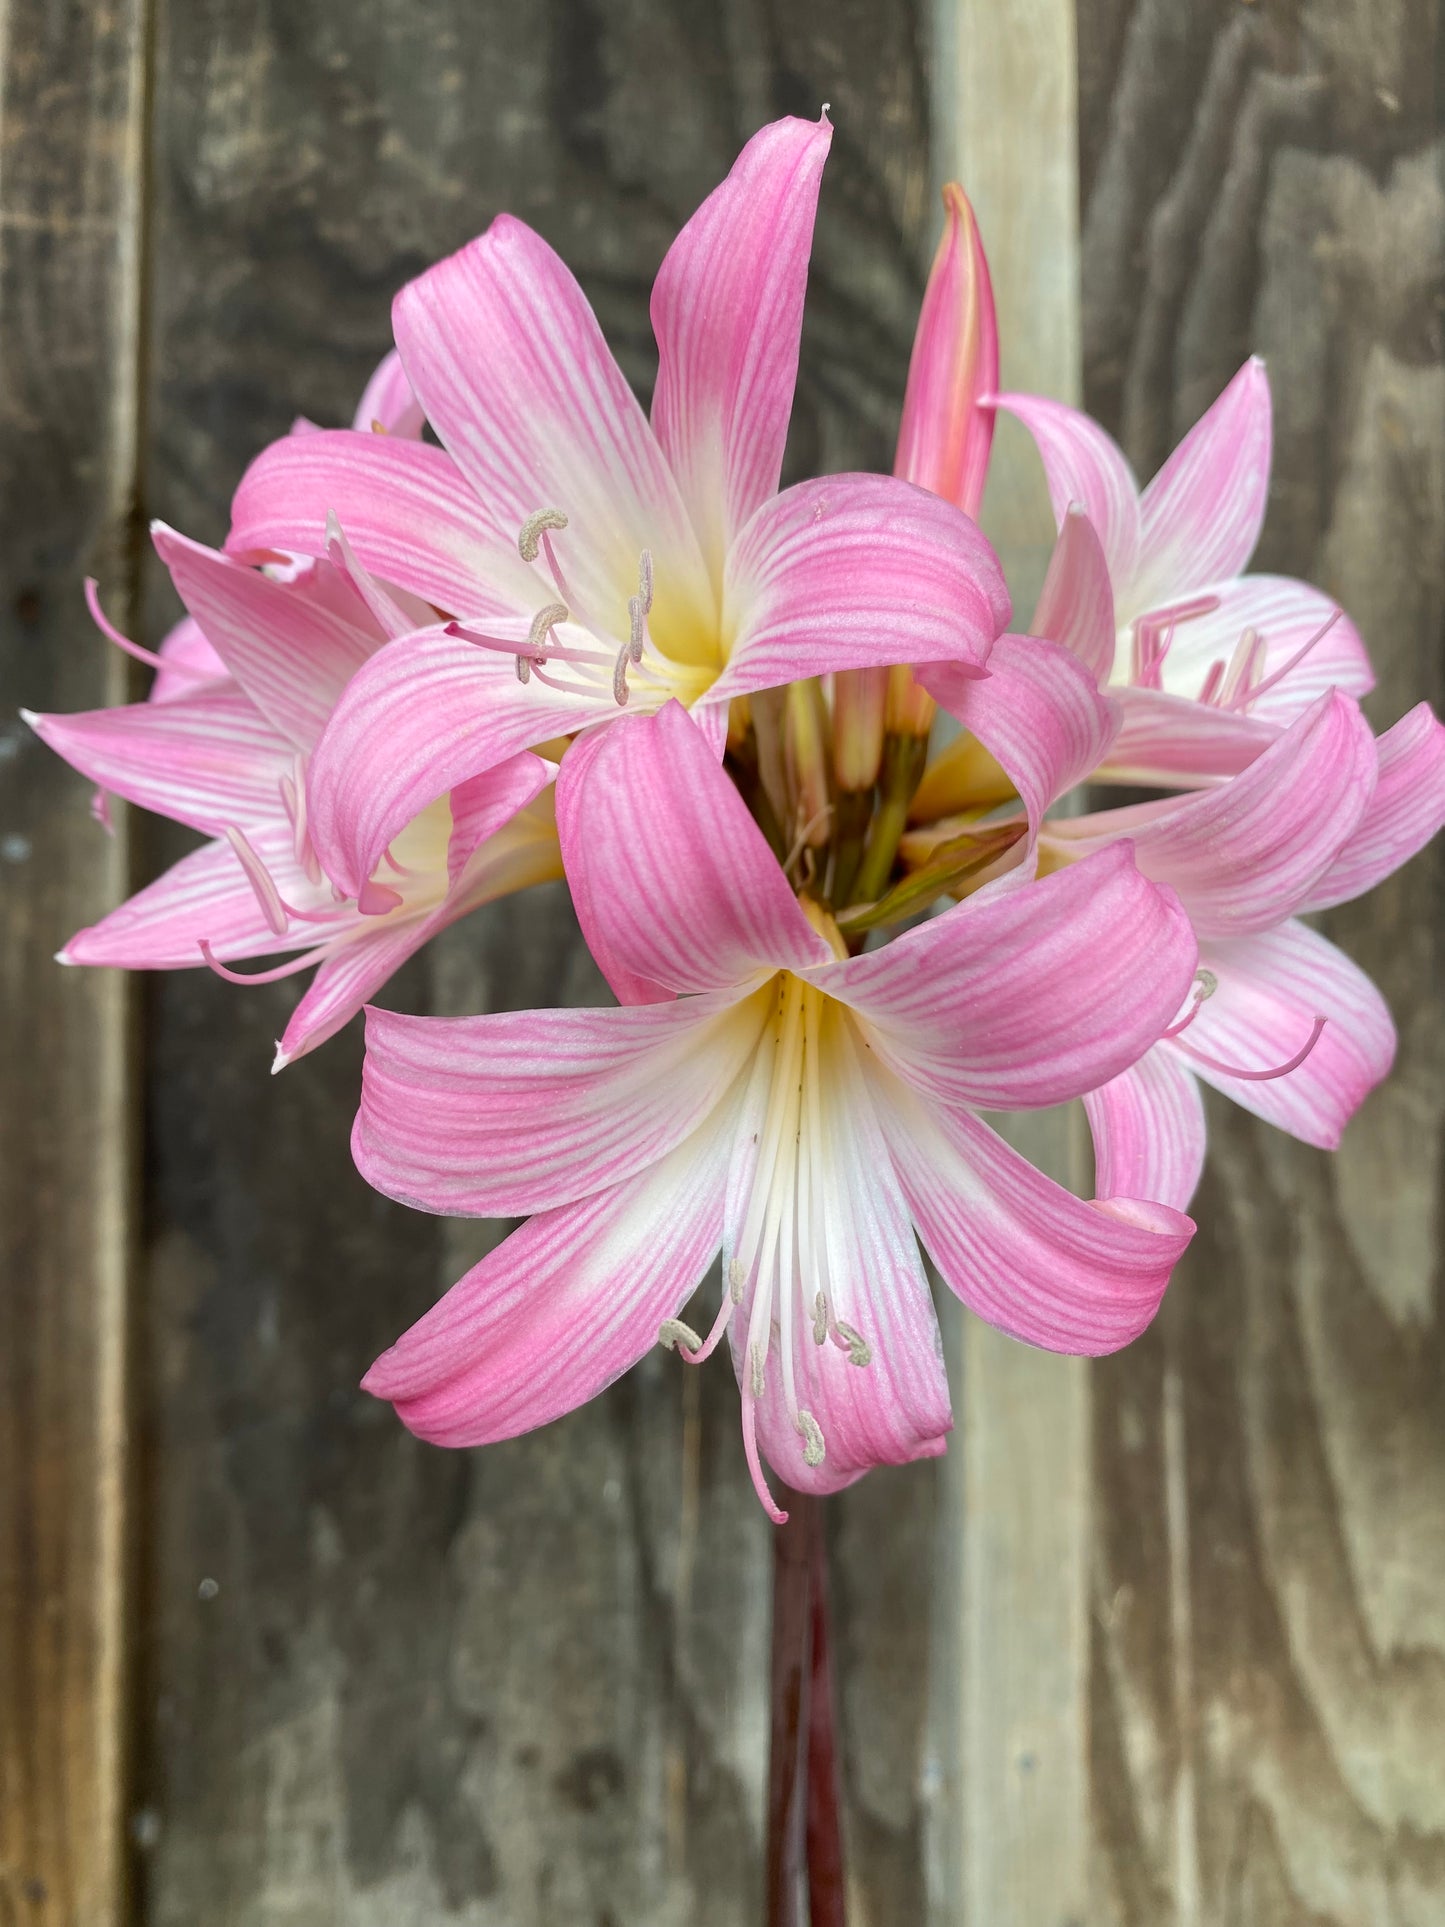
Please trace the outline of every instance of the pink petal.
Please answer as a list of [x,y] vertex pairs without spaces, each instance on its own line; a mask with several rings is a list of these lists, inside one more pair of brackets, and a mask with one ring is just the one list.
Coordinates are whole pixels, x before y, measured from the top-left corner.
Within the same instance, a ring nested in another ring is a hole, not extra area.
[[337,616],[312,597],[278,583],[156,523],[152,531],[155,546],[189,612],[201,626],[233,678],[280,733],[303,751],[312,748],[352,673],[373,654],[380,637]]
[[[296,924],[284,937],[276,936],[230,844],[219,840],[194,851],[102,919],[72,938],[61,955],[66,963],[145,969],[201,967],[200,941],[205,938],[218,958],[235,960],[311,946],[317,939],[317,926]],[[285,875],[288,901],[303,896],[301,907],[309,907],[314,894],[300,877],[301,890],[291,894],[299,878],[286,872],[288,836],[284,827],[254,834],[259,852]]]
[[982,671],[992,644],[1007,622],[1010,606],[997,558],[975,524],[944,500],[891,478],[858,474],[832,476],[800,484],[762,506],[729,554],[724,591],[723,633],[733,639],[726,669],[709,694],[715,702],[809,676],[881,664],[948,660]]
[[352,1144],[357,1166],[373,1187],[418,1209],[454,1215],[517,1216],[554,1208],[635,1177],[670,1152],[705,1121],[726,1097],[752,1055],[768,1005],[755,999],[741,1008],[728,994],[628,1009],[554,1009],[448,1020],[369,1013],[362,1100]]
[[291,771],[295,752],[238,688],[230,684],[206,686],[201,693],[157,704],[141,703],[67,715],[22,713],[39,736],[72,766],[109,791],[148,809],[216,836],[232,825],[248,826],[273,820],[280,811],[280,783]]
[[1362,817],[1339,854],[1312,889],[1308,908],[1315,911],[1357,897],[1375,886],[1424,847],[1445,823],[1445,729],[1426,704],[1421,702],[1378,740],[1378,782]]
[[[1140,539],[1137,568],[1129,584],[1128,617],[1238,575],[1245,567],[1258,541],[1266,509],[1271,455],[1271,409],[1268,382],[1263,361],[1253,356],[1183,439],[1144,491],[1140,503]],[[1122,599],[1122,581],[1114,576]]]
[[[1281,726],[1293,720],[1331,686],[1360,698],[1374,687],[1374,675],[1359,632],[1328,596],[1308,584],[1277,576],[1251,575],[1210,586],[1206,593],[1219,598],[1219,608],[1179,624],[1164,661],[1162,677],[1165,688],[1179,696],[1198,696],[1213,663],[1228,663],[1246,629],[1253,628],[1265,639],[1264,681],[1294,662],[1278,683],[1247,704],[1249,716]],[[1337,618],[1302,659],[1294,661],[1332,616]]]
[[915,675],[924,688],[991,752],[1014,785],[1024,805],[1029,827],[1025,861],[1031,870],[1034,844],[1044,814],[1054,801],[1091,775],[1107,754],[1119,721],[1110,699],[1101,694],[1089,669],[1064,646],[1030,637],[1004,635],[994,644],[984,677],[973,676],[956,664],[919,665]]
[[997,390],[999,361],[997,324],[989,271],[974,213],[961,188],[952,182],[944,187],[945,229],[930,272],[913,345],[894,469],[895,475],[933,491],[976,518],[982,499],[994,427],[993,409],[979,404]]
[[1205,1117],[1197,1082],[1178,1054],[1163,1044],[1083,1099],[1094,1142],[1097,1195],[1107,1198],[1117,1195],[1146,1199],[1187,1211],[1202,1171],[1206,1147]]
[[394,348],[381,361],[368,381],[357,407],[352,426],[359,432],[370,432],[376,425],[390,435],[401,439],[420,440],[424,425],[424,414],[416,399],[397,352]]
[[1066,850],[1097,848],[1119,836],[1132,838],[1141,872],[1176,889],[1200,936],[1233,936],[1267,928],[1299,908],[1361,818],[1377,780],[1375,744],[1367,723],[1353,699],[1333,693],[1324,697],[1238,775],[1218,787],[1176,800],[1142,804],[1049,823],[1049,838]]
[[1100,781],[1172,788],[1211,785],[1241,772],[1281,735],[1281,724],[1152,689],[1116,686],[1110,692],[1120,714],[1120,726],[1099,774]]
[[[760,1446],[779,1477],[796,1490],[823,1493],[839,1490],[877,1464],[900,1464],[940,1454],[953,1419],[935,1311],[909,1217],[854,1047],[846,1038],[841,1049],[822,1053],[820,1100],[828,1129],[817,1163],[822,1195],[808,1191],[809,1241],[826,1253],[828,1294],[833,1317],[851,1327],[868,1346],[869,1363],[851,1364],[848,1350],[827,1337],[816,1343],[810,1279],[789,1277],[783,1288],[794,1293],[788,1336],[798,1405],[809,1413],[821,1431],[826,1456],[811,1467],[787,1405],[779,1350],[771,1348],[755,1420]],[[728,1329],[741,1384],[751,1371],[743,1342],[751,1303],[745,1298]]]
[[574,904],[591,952],[621,1002],[656,1001],[670,993],[744,989],[780,968],[800,969],[823,962],[831,952],[809,923],[770,848],[704,737],[679,704],[670,703],[654,717],[627,717],[579,741],[565,755],[557,781],[557,825]]
[[431,916],[399,914],[361,919],[319,966],[305,994],[295,1008],[278,1045],[273,1071],[278,1071],[330,1038],[358,1013],[396,971],[454,917],[434,912]]
[[[449,799],[452,820],[447,859],[449,883],[454,887],[483,844],[554,779],[556,769],[542,758],[518,757],[466,780],[451,791]],[[535,786],[530,795],[523,794],[529,779]]]
[[538,1427],[595,1397],[657,1342],[660,1325],[680,1312],[711,1262],[720,1243],[727,1150],[737,1110],[729,1105],[660,1162],[614,1188],[531,1219],[466,1275],[372,1367],[364,1388],[395,1403],[400,1417],[417,1435],[451,1447],[487,1443]]
[[228,670],[191,616],[187,616],[172,628],[156,650],[165,664],[157,673],[147,697],[150,702],[165,702],[197,692],[205,681],[227,679]]
[[[1347,1121],[1371,1089],[1389,1073],[1395,1050],[1395,1030],[1383,999],[1367,975],[1308,926],[1293,921],[1259,935],[1201,947],[1201,961],[1217,978],[1218,986],[1185,1032],[1161,1049],[1178,1053],[1196,1074],[1250,1111],[1311,1144],[1335,1149]],[[1268,1070],[1289,1062],[1309,1038],[1314,1021],[1322,1015],[1327,1021],[1311,1053],[1297,1069],[1272,1080],[1232,1078],[1213,1066],[1221,1062],[1249,1070]],[[1203,1064],[1194,1053],[1205,1052],[1215,1064]]]
[[344,891],[355,896],[389,844],[430,802],[535,744],[618,714],[609,690],[592,703],[559,693],[534,680],[525,685],[517,682],[513,659],[436,631],[425,631],[384,646],[349,683],[309,763],[307,784],[312,834],[321,863]]
[[728,176],[684,226],[664,260],[652,292],[651,319],[661,355],[651,423],[689,510],[715,585],[721,584],[724,557],[734,537],[763,502],[776,494],[793,400],[809,257],[820,180],[832,135],[831,125],[788,118],[767,125],[747,143]]
[[1189,1218],[1163,1205],[1122,1198],[1083,1203],[1035,1169],[976,1118],[962,1111],[929,1110],[897,1086],[881,1115],[894,1164],[923,1243],[945,1281],[972,1310],[1007,1333],[1048,1350],[1097,1355],[1117,1350],[1147,1327],[1194,1228]]
[[936,1101],[1022,1110],[1079,1096],[1135,1061],[1169,1023],[1183,1001],[1196,966],[1197,947],[1187,918],[1170,891],[1157,889],[1139,874],[1125,845],[1042,880],[999,895],[969,899],[877,949],[808,973],[813,982],[866,1017],[873,1049],[915,1090]]
[[[572,274],[551,247],[522,223],[505,213],[480,237],[403,288],[392,309],[395,337],[414,388],[437,434],[470,482],[494,527],[515,541],[523,524],[541,508],[558,508],[569,517],[569,528],[554,540],[571,589],[585,603],[587,619],[624,638],[630,633],[626,599],[637,591],[641,551],[653,552],[657,583],[650,630],[664,650],[673,632],[712,628],[716,603],[682,498],[640,406],[608,349],[594,315]],[[550,599],[538,576],[537,604]]]
[[1102,546],[1116,597],[1120,596],[1132,580],[1139,551],[1140,529],[1138,486],[1124,453],[1099,425],[1082,412],[1043,397],[1012,393],[997,396],[997,404],[1016,416],[1032,434],[1042,460],[1056,522],[1061,530],[1070,507],[1078,507],[1092,524]]
[[493,529],[456,465],[442,449],[392,437],[338,430],[282,439],[262,452],[245,473],[232,506],[232,528],[225,547],[232,555],[277,551],[320,556],[326,551],[328,517],[334,514],[367,568],[445,611],[468,615],[529,615],[547,596],[516,550],[516,531]]
[[1103,549],[1091,522],[1080,510],[1072,508],[1064,515],[1029,633],[1065,646],[1087,668],[1097,684],[1107,683],[1113,667],[1116,645],[1113,593]]

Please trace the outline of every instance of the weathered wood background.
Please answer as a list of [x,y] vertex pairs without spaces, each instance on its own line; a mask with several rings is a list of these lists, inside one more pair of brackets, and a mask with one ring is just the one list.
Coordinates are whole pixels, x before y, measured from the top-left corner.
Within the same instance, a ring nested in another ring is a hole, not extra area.
[[[370,1195],[346,1156],[360,1052],[351,1034],[272,1082],[287,989],[235,991],[196,971],[140,984],[54,968],[49,953],[179,846],[134,816],[112,843],[89,821],[87,789],[23,734],[13,712],[120,700],[127,676],[92,637],[79,594],[87,569],[150,638],[171,615],[142,536],[150,514],[218,540],[241,465],[297,413],[343,421],[385,340],[392,289],[510,206],[572,261],[639,388],[652,379],[646,293],[667,240],[761,120],[830,101],[838,131],[822,198],[792,464],[887,467],[941,171],[974,154],[1079,183],[1079,214],[991,174],[979,199],[1002,284],[1030,250],[1082,263],[1082,392],[1146,473],[1252,348],[1269,357],[1277,409],[1277,465],[1261,565],[1319,578],[1356,616],[1380,663],[1377,722],[1445,692],[1445,222],[1439,13],[1427,1],[1022,0],[551,0],[364,0],[4,0],[0,7],[0,972],[6,1112],[0,1202],[0,1922],[6,1927],[551,1927],[727,1927],[759,1918],[769,1541],[742,1469],[731,1375],[651,1360],[596,1405],[534,1438],[460,1457],[418,1446],[354,1386],[361,1369],[476,1251],[478,1232],[410,1215]],[[1442,857],[1432,854],[1329,926],[1384,986],[1401,1025],[1401,1066],[1329,1160],[1219,1107],[1196,1247],[1148,1338],[1082,1377],[1080,1452],[1027,1485],[999,1441],[1020,1411],[984,1397],[965,1427],[970,1463],[876,1474],[831,1508],[853,1918],[890,1927],[1438,1927],[1445,1918],[1445,1429],[1438,1223],[1445,1116]],[[473,920],[393,988],[414,1007],[466,1010],[600,995],[563,900],[545,893]],[[1071,360],[1079,329],[1056,313],[1016,322],[1016,366]],[[1078,113],[1034,89],[1077,33]],[[1003,75],[996,100],[953,78],[973,59]]]

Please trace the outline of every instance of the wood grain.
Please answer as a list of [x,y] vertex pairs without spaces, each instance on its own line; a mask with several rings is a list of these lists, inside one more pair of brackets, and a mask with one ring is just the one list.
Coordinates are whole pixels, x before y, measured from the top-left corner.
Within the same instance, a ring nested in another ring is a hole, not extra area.
[[124,1914],[126,1553],[129,1511],[128,1342],[134,1136],[128,1038],[131,989],[120,976],[60,971],[52,953],[127,887],[127,826],[108,839],[90,816],[88,789],[24,729],[16,708],[81,708],[123,698],[126,660],[97,641],[82,602],[81,576],[98,572],[118,620],[132,614],[142,251],[145,7],[137,1],[100,10],[16,0],[0,12],[0,655],[0,1051],[11,1118],[0,1169],[0,1793],[0,1921],[26,1927],[115,1927]]
[[[1096,1372],[1093,1702],[1097,1920],[1135,1927],[1422,1927],[1445,1917],[1445,1536],[1445,1422],[1438,1250],[1445,1046],[1439,1010],[1445,876],[1437,849],[1325,926],[1383,987],[1401,1030],[1400,1062],[1331,1155],[1307,1150],[1220,1102],[1211,1110],[1212,1160],[1197,1205],[1201,1231],[1152,1335]],[[1445,604],[1445,407],[1439,13],[1427,4],[1235,8],[1085,0],[1080,11],[1087,396],[1146,475],[1251,349],[1267,356],[1276,407],[1275,471],[1259,566],[1320,580],[1360,624],[1380,671],[1371,713],[1381,727],[1422,696],[1440,704]]]
[[[955,1309],[945,1322],[960,1425],[943,1477],[944,1536],[950,1544],[935,1589],[936,1759],[930,1919],[956,1927],[1032,1922],[1073,1927],[1086,1919],[1088,1869],[1087,1632],[1089,1522],[1089,1383],[1084,1363],[1027,1349]],[[943,0],[937,10],[935,155],[939,175],[964,183],[988,251],[998,312],[1003,386],[1079,399],[1079,244],[1074,0],[1016,0],[1005,10],[974,0]],[[1052,521],[1037,456],[1016,423],[1000,421],[981,520],[1005,565],[1020,628],[1034,605],[1052,544]],[[1038,1166],[1077,1190],[1083,1175],[1081,1120],[1073,1109],[995,1119],[1003,1134]]]
[[[588,1409],[536,1436],[467,1456],[420,1447],[354,1386],[363,1369],[503,1228],[439,1225],[376,1200],[350,1171],[346,1143],[360,1054],[349,1036],[270,1081],[266,1063],[289,1001],[284,990],[242,992],[190,973],[150,987],[149,1544],[141,1791],[148,1921],[526,1927],[531,1923],[753,1923],[761,1905],[769,1536],[742,1466],[736,1387],[723,1360],[695,1376],[659,1353]],[[214,540],[245,459],[297,413],[340,421],[385,342],[391,290],[508,207],[539,227],[577,270],[629,375],[644,393],[654,377],[646,297],[664,246],[760,122],[831,102],[837,130],[820,219],[790,468],[889,467],[918,295],[928,209],[925,71],[913,9],[568,1],[539,11],[428,0],[408,7],[165,0],[158,19],[152,461],[156,512]],[[928,1617],[907,1610],[927,1589],[933,1476],[924,1470],[838,1508],[838,1637],[850,1655],[843,1716],[854,1877],[881,1922],[916,1920]],[[386,1000],[453,1011],[604,998],[561,894],[542,892],[458,928]]]

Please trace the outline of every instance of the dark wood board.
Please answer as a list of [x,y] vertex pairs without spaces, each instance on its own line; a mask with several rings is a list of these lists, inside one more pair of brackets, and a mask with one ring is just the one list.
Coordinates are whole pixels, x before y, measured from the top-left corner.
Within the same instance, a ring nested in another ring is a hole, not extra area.
[[[1261,1927],[1421,1927],[1445,1917],[1445,1449],[1439,1247],[1445,1048],[1439,993],[1445,952],[1445,866],[1438,848],[1324,926],[1380,982],[1400,1025],[1400,1061],[1331,1156],[1305,1149],[1221,1103],[1211,1108],[1212,1160],[1198,1201],[1199,1235],[1149,1336],[1095,1373],[1096,1518],[1092,1702],[1098,1922],[1140,1927],[1211,1923]],[[1381,727],[1445,684],[1445,238],[1438,9],[1427,2],[1175,6],[1167,0],[1081,0],[1085,395],[1146,476],[1252,349],[1267,356],[1276,410],[1275,468],[1259,566],[1321,581],[1360,624],[1380,671],[1370,714]]]
[[127,660],[98,640],[82,600],[82,576],[97,573],[120,621],[133,615],[140,315],[144,230],[145,5],[121,0],[104,9],[18,0],[0,13],[0,657],[0,1055],[9,1117],[0,1162],[0,1921],[15,1927],[115,1927],[123,1908],[129,1284],[135,1151],[129,1043],[131,988],[121,977],[60,970],[52,954],[126,884],[129,848],[123,819],[113,840],[91,819],[89,790],[31,736],[17,710],[82,708],[123,699]]
[[[191,1922],[753,1922],[760,1906],[769,1538],[743,1469],[735,1386],[722,1360],[696,1378],[659,1354],[591,1408],[530,1439],[464,1456],[421,1447],[355,1385],[369,1360],[498,1234],[495,1226],[444,1226],[381,1202],[350,1171],[346,1143],[360,1063],[353,1034],[270,1080],[267,1047],[285,1020],[287,990],[240,992],[190,972],[148,986],[147,1545],[140,1798],[146,1920]],[[837,130],[820,219],[791,469],[889,466],[932,216],[920,22],[911,8],[570,4],[535,10],[455,5],[169,4],[157,20],[151,508],[204,539],[223,533],[230,490],[251,453],[298,414],[343,421],[387,337],[391,291],[507,207],[539,227],[577,270],[630,377],[645,394],[654,375],[646,297],[663,248],[757,124],[830,101]],[[850,1827],[860,1895],[881,1922],[917,1920],[921,1887],[917,1766],[924,1712],[932,1471],[921,1467],[849,1498],[836,1519]],[[397,1003],[457,1011],[604,997],[564,901],[551,891],[473,919],[393,989]],[[152,631],[170,610],[157,584]]]

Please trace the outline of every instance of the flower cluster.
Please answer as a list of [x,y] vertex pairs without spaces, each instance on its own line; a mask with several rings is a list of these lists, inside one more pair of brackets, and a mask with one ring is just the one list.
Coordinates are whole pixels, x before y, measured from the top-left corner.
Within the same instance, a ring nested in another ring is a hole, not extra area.
[[[355,1160],[377,1188],[422,1210],[527,1219],[375,1364],[364,1382],[424,1438],[461,1446],[517,1435],[589,1399],[659,1341],[695,1364],[728,1339],[753,1483],[776,1518],[762,1460],[789,1486],[829,1492],[869,1468],[941,1452],[952,1417],[922,1250],[967,1306],[1027,1343],[1103,1354],[1145,1328],[1188,1241],[1205,1136],[1201,1080],[1306,1142],[1329,1147],[1393,1058],[1391,1019],[1369,979],[1300,917],[1370,889],[1445,822],[1445,731],[1423,704],[1377,740],[1358,706],[1372,671],[1349,618],[1304,583],[1245,573],[1267,506],[1271,400],[1262,364],[1249,362],[1143,491],[1105,432],[1060,402],[1001,391],[989,274],[969,205],[954,187],[915,342],[894,475],[834,474],[780,490],[817,194],[832,131],[826,120],[766,126],[673,243],[652,292],[660,371],[649,417],[629,389],[576,282],[546,242],[509,216],[400,292],[389,355],[345,431],[300,424],[257,458],[239,486],[224,554],[157,525],[153,539],[189,614],[153,657],[95,619],[158,672],[146,703],[30,722],[101,790],[193,826],[208,841],[62,951],[67,963],[209,968],[240,983],[317,969],[279,1044],[278,1068],[329,1038],[437,930],[501,895],[562,876],[617,1006],[429,1019],[370,1011]],[[1017,415],[1038,444],[1058,525],[1057,545],[1033,621],[1015,633],[1001,567],[975,523],[998,409]],[[1083,1097],[1095,1140],[1096,1196],[1081,1201],[1030,1166],[980,1116]],[[1120,807],[1069,807],[1091,781],[1142,793]],[[720,1255],[715,1305],[690,1306]]]

